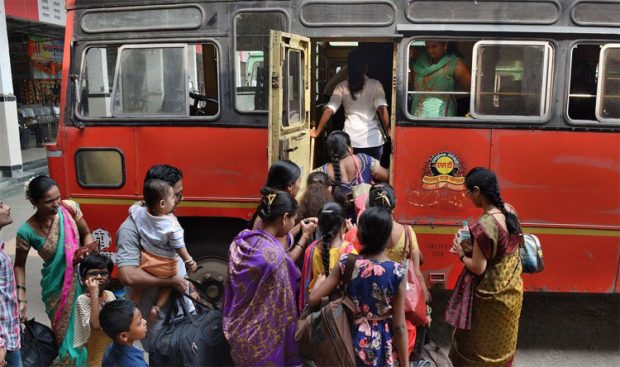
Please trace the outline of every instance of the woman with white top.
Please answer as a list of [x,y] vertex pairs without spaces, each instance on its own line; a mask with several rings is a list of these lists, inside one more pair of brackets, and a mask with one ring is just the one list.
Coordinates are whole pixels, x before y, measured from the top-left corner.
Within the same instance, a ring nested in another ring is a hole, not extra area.
[[385,138],[381,130],[380,122],[384,127],[389,136],[389,121],[384,89],[379,81],[366,77],[367,62],[361,50],[354,50],[347,57],[348,79],[340,83],[336,86],[329,102],[319,122],[318,127],[312,129],[310,134],[313,139],[321,134],[330,118],[338,109],[343,104],[345,112],[345,118],[344,130],[349,136],[355,153],[365,153],[376,159],[381,160]]

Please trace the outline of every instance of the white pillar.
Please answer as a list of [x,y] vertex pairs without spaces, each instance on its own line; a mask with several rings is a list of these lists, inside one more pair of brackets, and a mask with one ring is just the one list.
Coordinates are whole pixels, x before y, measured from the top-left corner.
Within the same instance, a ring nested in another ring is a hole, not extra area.
[[97,117],[110,116],[110,91],[108,79],[108,62],[105,48],[91,48],[87,53],[87,64],[88,89],[89,93],[88,98],[88,115]]
[[3,0],[0,3],[0,176],[7,177],[12,177],[22,172],[22,162],[17,113],[17,106],[12,83],[12,75],[10,62],[5,8]]

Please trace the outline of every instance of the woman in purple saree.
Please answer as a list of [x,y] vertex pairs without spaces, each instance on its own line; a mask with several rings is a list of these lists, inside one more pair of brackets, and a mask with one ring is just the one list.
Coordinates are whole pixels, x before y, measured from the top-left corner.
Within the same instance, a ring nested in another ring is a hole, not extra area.
[[296,330],[297,316],[295,300],[295,284],[300,275],[299,271],[277,238],[286,235],[294,225],[297,214],[297,202],[288,192],[262,189],[263,198],[257,212],[262,221],[257,229],[242,231],[232,242],[229,252],[229,276],[226,285],[223,310],[224,333],[229,343],[234,363],[240,366],[286,366],[301,365],[294,336]]

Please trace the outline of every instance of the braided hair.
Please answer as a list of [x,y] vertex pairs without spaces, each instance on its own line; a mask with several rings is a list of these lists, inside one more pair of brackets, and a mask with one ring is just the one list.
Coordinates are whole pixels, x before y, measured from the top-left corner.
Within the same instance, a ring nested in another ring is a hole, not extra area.
[[322,259],[325,275],[329,276],[329,253],[331,241],[340,233],[345,220],[344,211],[338,203],[334,202],[328,202],[323,206],[319,215],[319,227],[322,234],[321,241],[323,245],[322,248]]
[[508,211],[502,198],[501,197],[497,178],[494,172],[488,169],[481,167],[475,167],[466,176],[465,184],[468,190],[472,190],[475,186],[479,187],[481,193],[486,197],[489,202],[500,210],[506,219],[506,224],[509,234],[514,235],[519,235],[521,231],[520,223],[518,217],[513,213]]
[[340,160],[347,156],[349,153],[349,148],[351,144],[349,135],[343,131],[333,131],[328,137],[326,142],[328,154],[333,168],[334,173],[333,188],[332,193],[335,200],[345,208],[348,208],[350,204],[342,190],[342,177],[341,173]]
[[374,185],[373,185],[369,193],[368,201],[369,203],[369,207],[382,207],[386,209],[391,213],[394,209],[396,205],[396,199],[394,190],[392,186],[386,183],[379,183]]
[[289,192],[273,189],[265,186],[261,191],[262,196],[261,201],[257,209],[254,217],[258,216],[262,219],[263,223],[271,223],[287,213],[292,216],[297,214],[298,209],[298,205],[296,201]]

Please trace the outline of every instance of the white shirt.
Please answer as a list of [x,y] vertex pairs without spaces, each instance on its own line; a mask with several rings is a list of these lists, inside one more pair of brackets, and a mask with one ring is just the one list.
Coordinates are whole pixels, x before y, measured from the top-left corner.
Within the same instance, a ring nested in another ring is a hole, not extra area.
[[340,82],[335,88],[327,107],[336,113],[341,104],[344,105],[345,115],[345,121],[344,130],[350,137],[352,146],[356,148],[363,148],[376,147],[385,143],[380,126],[381,123],[377,114],[377,108],[387,105],[383,88],[379,81],[365,77],[365,81],[363,89],[356,94],[356,100],[353,100],[348,87],[348,81]]
[[145,252],[167,258],[176,258],[178,253],[174,250],[185,247],[184,238],[184,232],[177,219],[173,214],[158,216],[151,215],[145,207],[138,204],[133,204],[129,210],[130,215],[136,224],[140,237],[140,244]]

